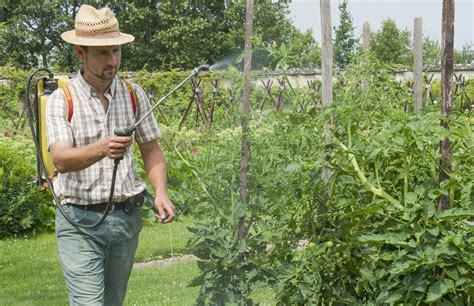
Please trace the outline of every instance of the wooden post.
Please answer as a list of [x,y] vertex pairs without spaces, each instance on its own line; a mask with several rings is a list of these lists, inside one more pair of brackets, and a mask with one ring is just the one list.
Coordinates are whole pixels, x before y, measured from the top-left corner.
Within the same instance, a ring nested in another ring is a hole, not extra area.
[[[321,24],[322,48],[322,102],[323,108],[332,105],[332,57],[333,59],[332,50],[332,35],[331,21],[330,0],[320,0]],[[323,180],[327,185],[331,174],[328,168],[324,167],[322,170],[322,176]],[[330,133],[330,124],[328,123],[325,127],[326,138],[328,138]]]
[[369,52],[370,46],[370,26],[369,22],[364,22],[363,26],[362,47],[364,54],[366,54]]
[[422,17],[415,17],[414,22],[414,40],[413,44],[414,60],[414,91],[415,105],[414,109],[417,116],[421,115],[422,105],[422,97],[423,93],[422,82],[422,36]]
[[330,2],[330,0],[320,0],[321,22],[322,48],[322,102],[323,106],[327,106],[331,105],[332,101],[332,40]]
[[[448,117],[452,114],[452,97],[453,55],[454,33],[454,12],[455,8],[454,4],[454,0],[443,0],[442,23],[442,33],[441,46],[442,50],[441,69],[441,112],[443,116]],[[440,142],[440,160],[439,177],[440,183],[448,179],[452,166],[451,144],[450,140],[447,138]],[[442,211],[450,208],[450,193],[448,190],[448,193],[441,196],[438,203],[438,210]],[[446,121],[442,119],[441,124],[444,128],[449,129],[449,127]]]
[[[364,54],[368,54],[370,49],[370,26],[369,22],[364,22],[363,27],[362,46],[363,52]],[[362,83],[362,88],[365,90],[369,89],[368,88],[368,82],[365,78]]]
[[[250,77],[252,57],[251,49],[252,47],[253,23],[253,12],[254,4],[253,0],[247,0],[246,7],[245,41],[244,50],[245,54],[244,63],[244,72],[243,99],[242,106],[243,112],[241,117],[242,135],[242,140],[240,178],[240,200],[242,205],[246,205],[248,201],[247,188],[248,173],[249,167],[250,148],[248,138],[249,129],[248,126],[248,116],[250,108]],[[238,239],[242,239],[246,236],[245,221],[245,216],[241,216],[239,222]]]

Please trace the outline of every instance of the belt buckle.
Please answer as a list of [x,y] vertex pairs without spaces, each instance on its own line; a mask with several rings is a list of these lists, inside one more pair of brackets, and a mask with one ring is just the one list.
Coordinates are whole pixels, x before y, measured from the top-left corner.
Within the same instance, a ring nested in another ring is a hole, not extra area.
[[134,207],[134,200],[135,199],[132,198],[128,199],[125,203],[124,207],[124,211],[128,214],[129,214],[133,211]]

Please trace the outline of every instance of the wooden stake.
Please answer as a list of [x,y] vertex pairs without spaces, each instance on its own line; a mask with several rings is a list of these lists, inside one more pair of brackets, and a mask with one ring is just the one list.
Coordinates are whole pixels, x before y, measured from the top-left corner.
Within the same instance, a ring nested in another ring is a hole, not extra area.
[[363,41],[362,48],[364,53],[366,54],[369,52],[370,46],[370,25],[368,22],[364,22],[363,27]]
[[[243,98],[242,107],[243,111],[241,119],[242,131],[242,146],[240,176],[240,197],[241,205],[247,205],[248,200],[247,189],[248,174],[249,166],[250,148],[248,138],[249,129],[248,126],[248,116],[250,109],[250,77],[252,57],[251,49],[252,47],[253,25],[253,12],[254,4],[253,0],[247,0],[246,11],[245,38],[245,43],[244,74],[245,78],[243,88]],[[245,221],[245,216],[241,216],[239,221],[238,238],[241,239],[245,238],[246,234]]]
[[[452,85],[453,67],[454,23],[454,0],[443,0],[442,23],[442,40],[441,44],[442,49],[441,70],[441,114],[448,118],[452,112]],[[440,183],[448,179],[452,166],[451,144],[450,140],[447,138],[440,142],[440,160],[439,177]],[[450,192],[439,197],[438,210],[442,211],[450,208]],[[449,129],[448,122],[442,119],[441,124],[444,128]]]
[[[321,24],[322,46],[322,103],[323,107],[331,106],[332,102],[332,45],[330,4],[330,0],[320,0]],[[331,176],[329,168],[324,167],[321,174],[326,187]],[[330,123],[327,123],[325,127],[324,126],[326,140],[328,140],[330,132]]]
[[417,116],[421,115],[422,105],[423,92],[422,83],[422,69],[423,71],[422,62],[422,18],[417,16],[414,20],[414,41],[413,45],[414,59],[414,95],[415,105],[414,109]]

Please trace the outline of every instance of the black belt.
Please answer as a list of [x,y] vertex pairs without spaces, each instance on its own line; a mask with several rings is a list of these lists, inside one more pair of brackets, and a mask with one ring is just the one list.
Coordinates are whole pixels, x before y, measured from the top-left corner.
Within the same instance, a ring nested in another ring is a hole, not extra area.
[[[144,196],[142,192],[122,202],[117,202],[111,203],[111,206],[109,210],[109,214],[115,210],[123,210],[128,213],[132,211],[136,208],[141,207],[144,201]],[[66,204],[68,205],[85,210],[93,211],[98,212],[105,212],[108,202],[103,202],[103,203],[84,205],[69,203]]]

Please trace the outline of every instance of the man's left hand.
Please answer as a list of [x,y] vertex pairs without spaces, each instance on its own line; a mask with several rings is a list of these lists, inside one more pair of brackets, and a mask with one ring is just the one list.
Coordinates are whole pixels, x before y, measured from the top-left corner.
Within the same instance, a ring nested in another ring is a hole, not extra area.
[[154,205],[156,209],[156,211],[155,215],[158,221],[162,223],[168,223],[172,221],[173,221],[175,214],[175,207],[171,202],[168,197],[169,196],[161,196],[157,195],[155,198]]

